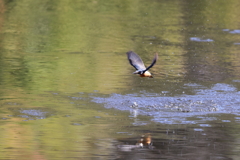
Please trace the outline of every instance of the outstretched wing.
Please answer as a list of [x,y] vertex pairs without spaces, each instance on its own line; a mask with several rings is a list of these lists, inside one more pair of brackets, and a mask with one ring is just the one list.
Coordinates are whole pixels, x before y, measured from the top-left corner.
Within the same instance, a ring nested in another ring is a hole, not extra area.
[[131,65],[137,70],[146,70],[146,68],[142,60],[137,54],[132,51],[130,51],[126,53],[128,57],[128,59]]
[[145,71],[149,70],[150,68],[154,66],[158,58],[158,54],[156,53],[151,65],[148,67],[147,67]]

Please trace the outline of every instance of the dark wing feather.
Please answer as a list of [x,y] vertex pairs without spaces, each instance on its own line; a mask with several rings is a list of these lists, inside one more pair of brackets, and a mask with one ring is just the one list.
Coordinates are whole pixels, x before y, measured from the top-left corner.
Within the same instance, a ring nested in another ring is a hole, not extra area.
[[141,58],[135,53],[132,51],[130,51],[126,53],[128,57],[128,59],[131,65],[137,70],[145,70],[146,68]]
[[158,58],[158,54],[156,53],[151,65],[148,67],[147,68],[145,71],[149,70],[150,68],[154,66]]

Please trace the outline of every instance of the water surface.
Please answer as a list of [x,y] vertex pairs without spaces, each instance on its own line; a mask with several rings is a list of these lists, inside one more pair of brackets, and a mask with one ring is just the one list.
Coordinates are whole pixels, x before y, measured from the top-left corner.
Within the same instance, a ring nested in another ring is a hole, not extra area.
[[[177,159],[239,159],[240,100],[239,53],[240,46],[239,9],[240,2],[236,0],[229,1],[219,0],[202,1],[176,0],[169,1],[159,0],[103,1],[99,0],[89,1],[69,1],[65,0],[51,1],[44,0],[40,1],[20,0],[16,1],[0,0],[0,105],[1,109],[0,122],[1,132],[0,159]],[[130,50],[139,54],[148,67],[157,51],[159,58],[157,64],[150,70],[154,78],[141,78],[132,74],[134,68],[130,66],[125,53]],[[151,144],[142,143],[141,139],[151,139]]]

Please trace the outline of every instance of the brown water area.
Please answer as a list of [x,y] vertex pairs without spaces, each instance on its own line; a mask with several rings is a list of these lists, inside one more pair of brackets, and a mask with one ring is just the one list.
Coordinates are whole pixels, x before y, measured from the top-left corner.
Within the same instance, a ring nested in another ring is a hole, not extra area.
[[[92,0],[0,0],[0,143],[0,159],[7,160],[53,160],[57,159],[112,160],[166,159],[193,160],[236,160],[240,159],[240,50],[240,0],[121,0],[116,1]],[[150,65],[155,54],[158,53],[158,62],[149,70],[155,78],[142,78],[134,74],[135,69],[129,64],[126,53],[133,50],[141,57],[146,66]]]

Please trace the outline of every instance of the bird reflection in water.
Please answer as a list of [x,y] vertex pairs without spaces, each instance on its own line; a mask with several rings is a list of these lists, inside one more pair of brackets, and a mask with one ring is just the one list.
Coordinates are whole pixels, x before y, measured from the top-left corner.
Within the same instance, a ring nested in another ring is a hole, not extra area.
[[147,147],[152,146],[152,141],[150,133],[149,133],[142,135],[140,139],[136,144],[137,145],[141,146],[142,147],[146,146]]
[[149,133],[142,135],[140,139],[139,139],[135,145],[118,145],[118,148],[122,151],[130,151],[135,149],[144,148],[152,149],[155,147],[152,144],[152,139],[150,133]]

